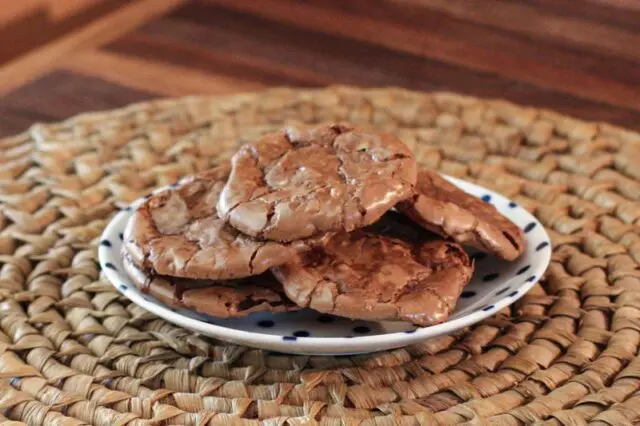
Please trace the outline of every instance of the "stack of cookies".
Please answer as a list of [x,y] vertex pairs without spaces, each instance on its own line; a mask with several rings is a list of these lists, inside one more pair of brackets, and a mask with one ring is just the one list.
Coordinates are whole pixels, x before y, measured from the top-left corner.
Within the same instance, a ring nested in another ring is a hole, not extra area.
[[347,125],[327,124],[313,127],[291,127],[242,146],[230,162],[182,180],[178,186],[153,195],[136,209],[124,233],[124,264],[131,279],[143,291],[171,306],[187,308],[220,318],[240,317],[258,311],[282,312],[304,308],[355,319],[407,321],[423,327],[444,321],[451,314],[462,290],[472,277],[474,265],[460,245],[471,246],[510,261],[521,255],[525,244],[522,231],[485,202],[467,194],[430,170],[419,170],[413,155],[406,145],[390,134],[364,132]]

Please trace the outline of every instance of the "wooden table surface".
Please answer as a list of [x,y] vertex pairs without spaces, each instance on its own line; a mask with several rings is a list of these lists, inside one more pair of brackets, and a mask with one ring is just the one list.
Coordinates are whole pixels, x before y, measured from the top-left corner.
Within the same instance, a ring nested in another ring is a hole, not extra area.
[[281,85],[309,87],[340,83],[364,86],[399,86],[423,90],[448,90],[486,97],[501,97],[523,104],[547,107],[587,119],[607,121],[640,130],[640,0],[422,0],[203,0],[197,1],[159,0],[153,5],[168,5],[159,16],[140,12],[139,22],[110,21],[92,38],[85,32],[81,41],[67,39],[23,61],[16,61],[5,73],[0,69],[0,135],[18,133],[34,122],[59,120],[82,111],[113,108],[145,99],[192,94],[226,94]]

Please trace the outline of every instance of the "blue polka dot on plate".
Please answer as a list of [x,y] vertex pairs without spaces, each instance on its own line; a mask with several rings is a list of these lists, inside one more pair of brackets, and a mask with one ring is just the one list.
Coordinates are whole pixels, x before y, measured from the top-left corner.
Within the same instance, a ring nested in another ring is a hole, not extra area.
[[258,321],[257,325],[260,327],[266,328],[270,328],[274,326],[275,324],[275,322],[271,320],[260,320],[262,321]]
[[296,337],[306,337],[310,336],[310,333],[308,331],[304,330],[300,330],[293,332],[293,334]]
[[486,194],[481,197],[481,200],[487,203],[490,203],[491,201],[491,195],[487,194]]
[[530,265],[527,265],[523,267],[516,272],[516,275],[520,275],[524,273],[528,270],[530,269]]
[[549,246],[549,243],[545,241],[545,242],[540,243],[536,248],[536,251],[539,251],[543,249],[548,246]]
[[474,253],[470,256],[473,261],[478,262],[483,260],[487,258],[488,256],[488,254],[483,252],[478,252]]
[[319,316],[318,315],[317,320],[318,322],[328,324],[326,323],[331,323],[335,321],[335,317],[325,314],[323,314]]
[[106,239],[104,239],[100,241],[100,245],[104,247],[111,247],[112,245],[110,241]]
[[461,295],[462,298],[470,298],[475,296],[476,294],[476,292],[474,291],[463,291]]
[[487,274],[481,279],[485,282],[492,281],[498,278],[500,274],[496,273],[489,273],[491,274]]
[[529,222],[524,228],[524,232],[527,233],[534,229],[536,227],[536,223],[534,222]]

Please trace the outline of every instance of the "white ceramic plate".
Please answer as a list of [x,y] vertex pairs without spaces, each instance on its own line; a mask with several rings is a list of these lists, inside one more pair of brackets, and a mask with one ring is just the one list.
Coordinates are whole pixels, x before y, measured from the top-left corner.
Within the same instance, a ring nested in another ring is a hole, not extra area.
[[138,200],[130,207],[116,214],[103,233],[99,249],[99,258],[103,271],[114,286],[130,300],[165,320],[205,335],[238,344],[288,353],[307,354],[352,354],[379,351],[400,347],[442,335],[476,323],[518,300],[529,290],[544,272],[550,262],[551,250],[549,238],[542,225],[532,215],[505,197],[479,186],[458,179],[446,177],[452,182],[467,192],[492,204],[503,214],[524,230],[526,241],[526,252],[517,261],[509,263],[469,250],[476,261],[476,269],[472,280],[463,293],[452,316],[443,324],[422,328],[401,322],[378,322],[356,321],[318,313],[307,309],[298,312],[277,314],[259,313],[240,319],[219,319],[184,309],[174,309],[139,291],[124,272],[120,255],[123,231],[132,211],[143,200]]

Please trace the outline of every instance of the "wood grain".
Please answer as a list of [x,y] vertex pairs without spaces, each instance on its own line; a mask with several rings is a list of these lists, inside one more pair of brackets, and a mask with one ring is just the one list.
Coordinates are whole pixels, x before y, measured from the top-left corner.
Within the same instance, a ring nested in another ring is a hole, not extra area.
[[64,60],[66,55],[75,51],[95,47],[114,39],[128,32],[147,21],[165,13],[183,3],[183,0],[141,0],[121,7],[109,14],[57,39],[23,55],[7,63],[0,68],[0,95],[20,85],[41,74],[55,64]]
[[[633,60],[638,58],[638,46],[640,42],[640,35],[627,30],[577,18],[570,13],[557,15],[525,3],[501,0],[495,0],[485,8],[473,7],[472,2],[453,2],[446,0],[429,0],[428,3],[421,2],[422,9],[440,11],[452,17],[475,24],[487,25],[490,30],[507,30],[512,33],[533,37],[544,42],[545,48],[551,47],[548,42],[560,44],[567,47],[584,48],[601,53],[605,56],[617,56]],[[514,16],[528,17],[526,19],[512,20]],[[501,35],[506,35],[507,31],[501,31]],[[406,0],[396,0],[401,4]],[[406,3],[418,3],[410,0]],[[577,55],[570,55],[572,60]],[[447,31],[452,29],[446,26]]]
[[0,65],[28,52],[62,36],[79,29],[128,4],[132,0],[34,0],[20,1],[4,0],[0,9],[0,40],[11,40],[11,43],[3,43],[0,52]]
[[20,1],[4,1],[0,10],[0,26],[7,24],[9,22],[20,20],[26,16],[36,13],[43,13],[47,15],[52,23],[57,23],[69,17],[85,11],[89,8],[95,7],[103,3],[114,0],[22,0]]
[[[142,93],[158,96],[176,96],[199,93],[223,94],[281,85],[312,87],[343,83],[364,86],[400,86],[422,90],[451,90],[479,96],[506,98],[519,103],[559,110],[585,119],[607,121],[640,130],[640,10],[622,0],[612,3],[595,0],[533,0],[525,1],[489,0],[479,3],[472,0],[305,0],[196,0],[157,17],[138,29],[122,31],[103,47],[85,46],[81,43],[65,48],[57,65],[40,64],[29,76],[45,75],[33,84],[42,90],[38,114],[56,119],[65,117],[41,80],[51,82],[46,72],[64,69],[64,79],[71,82],[76,75],[83,90],[91,90],[87,82],[119,88],[118,96],[128,100],[123,91],[132,90],[134,99]],[[1,126],[6,122],[14,123],[16,114],[29,118],[29,107],[13,108],[17,97],[13,95],[0,100],[0,107],[11,113],[0,118],[0,132],[7,133]],[[116,107],[121,104],[97,89],[102,105],[112,101]],[[70,100],[80,90],[69,84]],[[26,72],[24,67],[16,67],[14,73]]]
[[124,106],[129,103],[150,99],[156,97],[156,93],[124,87],[118,84],[113,84],[98,78],[90,77],[64,71],[54,71],[33,82],[18,89],[0,99],[0,131],[4,136],[20,132],[35,122],[45,122],[58,120],[87,111],[101,110]]
[[[326,6],[330,1],[315,5],[313,1],[303,3],[292,0],[245,0],[241,2],[230,0],[209,0],[227,6],[295,26],[303,21],[307,28],[378,45],[394,50],[467,68],[475,71],[496,74],[502,77],[527,82],[548,89],[561,89],[569,94],[599,101],[610,102],[640,110],[640,88],[625,85],[603,78],[597,78],[574,67],[553,65],[527,54],[518,54],[519,48],[503,39],[503,46],[499,46],[486,37],[480,47],[471,42],[473,32],[461,35],[450,22],[442,18],[422,21],[421,25],[428,25],[437,22],[432,31],[425,31],[412,25],[401,25],[393,19],[394,15],[385,9],[375,8],[360,1],[349,2],[348,10],[344,10],[339,19],[335,19],[334,10]],[[401,10],[405,24],[408,17],[420,17],[415,8]],[[524,17],[528,11],[522,10]]]
[[[90,51],[71,58],[68,63],[63,64],[61,68],[83,74],[88,74],[122,86],[146,90],[168,96],[182,96],[192,94],[204,94],[221,95],[241,91],[253,91],[263,89],[267,86],[253,79],[212,72],[203,72],[191,67],[187,67],[139,58],[99,51]],[[162,85],[157,84],[161,81]]]

